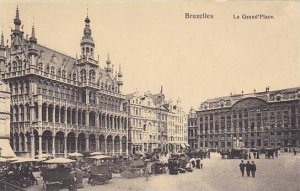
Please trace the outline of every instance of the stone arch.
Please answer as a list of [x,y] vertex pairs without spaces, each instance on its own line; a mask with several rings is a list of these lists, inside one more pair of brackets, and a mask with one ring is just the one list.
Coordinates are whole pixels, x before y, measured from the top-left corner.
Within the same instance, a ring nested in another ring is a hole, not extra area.
[[20,142],[18,133],[16,131],[14,134],[14,150],[16,151],[20,151],[20,147],[18,146],[20,146]]
[[126,153],[127,149],[127,137],[126,136],[122,136],[122,140],[121,138],[122,144],[122,152],[125,153]]
[[96,135],[94,134],[90,134],[89,137],[89,150],[93,152],[97,151],[96,150]]
[[117,135],[114,137],[114,152],[116,153],[120,153],[120,148],[121,150],[120,145],[120,140],[121,142],[120,137],[121,136]]
[[46,153],[52,153],[53,137],[53,133],[49,130],[45,130],[42,134],[42,151]]
[[99,148],[100,152],[103,152],[104,153],[106,149],[105,148],[105,139],[106,139],[104,134],[101,134],[99,137]]
[[112,135],[108,135],[107,138],[107,152],[112,154],[113,150],[113,139]]
[[25,140],[25,136],[23,132],[21,132],[19,136],[19,150],[20,152],[24,152],[25,150],[25,144],[26,144]]
[[86,137],[84,133],[79,133],[78,136],[78,152],[82,152],[81,153],[86,151]]
[[58,155],[63,155],[65,151],[65,142],[64,138],[65,136],[64,132],[60,131],[58,131],[57,133],[56,131],[55,138],[55,153]]
[[96,115],[94,111],[90,111],[89,116],[89,126],[95,127],[96,123]]
[[75,152],[76,150],[76,136],[74,132],[72,131],[68,133],[67,136],[67,149],[69,153]]

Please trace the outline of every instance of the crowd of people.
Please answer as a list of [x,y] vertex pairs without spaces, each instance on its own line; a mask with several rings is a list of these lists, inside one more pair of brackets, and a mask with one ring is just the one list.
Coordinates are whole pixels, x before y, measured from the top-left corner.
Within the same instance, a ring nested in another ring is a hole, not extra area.
[[240,162],[239,166],[241,173],[242,177],[244,177],[244,173],[246,168],[247,177],[250,177],[250,171],[252,176],[254,178],[255,178],[256,166],[256,165],[253,160],[251,164],[250,161],[246,161],[248,162],[246,163],[245,164],[243,160],[241,160],[241,164]]

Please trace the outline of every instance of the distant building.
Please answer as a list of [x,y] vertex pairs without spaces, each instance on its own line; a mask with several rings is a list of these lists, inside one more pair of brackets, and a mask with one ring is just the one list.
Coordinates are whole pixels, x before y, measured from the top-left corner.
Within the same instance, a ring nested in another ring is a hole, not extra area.
[[[267,88],[265,92],[256,92],[249,94],[234,95],[206,100],[196,112],[197,121],[195,121],[195,112],[190,113],[189,123],[189,138],[190,144],[197,145],[198,149],[235,148],[243,147],[248,148],[258,148],[279,147],[287,149],[293,147],[300,147],[300,87],[273,91],[271,91]],[[195,135],[198,141],[195,144]],[[197,132],[195,129],[195,123],[197,126]]]
[[[94,50],[95,46],[90,25],[90,20],[87,16],[84,21],[84,27],[82,39],[78,47],[81,51],[79,58],[75,58],[38,44],[34,26],[30,38],[24,37],[18,7],[17,9],[12,32],[10,45],[4,45],[4,38],[2,33],[0,47],[0,72],[3,80],[9,84],[11,90],[11,102],[10,106],[11,118],[11,144],[15,152],[20,156],[33,156],[44,153],[50,153],[57,156],[65,156],[69,153],[76,152],[101,151],[110,154],[127,153],[128,117],[123,107],[125,100],[122,90],[123,82],[121,70],[115,73],[108,55],[104,68],[100,68],[99,60],[94,59]],[[55,26],[51,26],[54,36],[59,34],[55,34]]]
[[129,151],[132,153],[139,153],[150,152],[156,149],[160,149],[164,151],[179,151],[187,146],[187,117],[182,108],[179,100],[174,104],[170,101],[165,101],[165,96],[162,92],[154,94],[147,92],[143,95],[139,95],[138,92],[135,92],[126,96],[129,104],[129,114],[130,118],[129,129]]
[[189,144],[191,149],[198,149],[198,138],[199,140],[198,134],[199,130],[198,132],[197,117],[196,110],[192,109],[189,111],[188,118],[188,144]]

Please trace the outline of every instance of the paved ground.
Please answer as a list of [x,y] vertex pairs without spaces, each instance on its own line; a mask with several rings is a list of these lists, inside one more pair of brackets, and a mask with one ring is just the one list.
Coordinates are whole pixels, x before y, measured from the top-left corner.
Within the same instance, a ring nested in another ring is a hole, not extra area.
[[[85,185],[85,187],[79,190],[84,191],[108,190],[133,191],[190,191],[194,190],[209,191],[300,191],[300,156],[293,157],[289,152],[284,155],[282,155],[275,159],[261,159],[255,160],[257,167],[256,178],[248,177],[241,177],[238,165],[241,160],[233,159],[230,160],[224,159],[223,160],[217,155],[212,154],[212,159],[204,159],[204,169],[195,169],[194,172],[176,175],[164,175],[152,176],[149,181],[145,181],[145,178],[129,179],[115,178],[111,180],[109,184],[96,186]],[[29,190],[41,190],[39,187],[33,187]]]

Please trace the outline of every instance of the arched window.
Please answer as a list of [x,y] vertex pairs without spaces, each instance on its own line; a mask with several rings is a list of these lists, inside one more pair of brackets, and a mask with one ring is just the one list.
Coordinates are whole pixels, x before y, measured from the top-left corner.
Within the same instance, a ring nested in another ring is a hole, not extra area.
[[20,61],[18,61],[18,71],[22,70],[22,62]]
[[17,69],[17,63],[15,62],[13,62],[13,71],[14,73]]
[[43,64],[41,63],[38,64],[38,69],[42,71],[43,69]]
[[90,70],[89,73],[89,81],[90,81],[94,82],[95,80],[95,71],[94,70]]
[[66,74],[65,70],[62,70],[62,78],[66,78]]
[[50,71],[51,75],[54,75],[55,73],[55,67],[53,66],[51,66]]
[[76,81],[77,79],[77,77],[76,73],[73,73],[73,81]]
[[82,69],[80,72],[81,77],[80,75],[81,79],[81,83],[82,82],[86,81],[86,70]]

